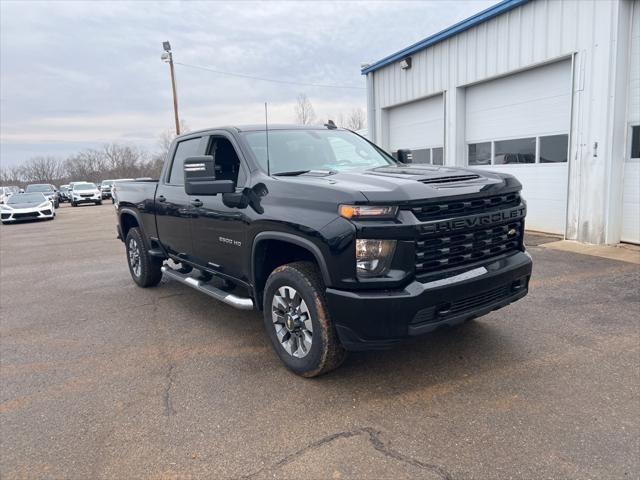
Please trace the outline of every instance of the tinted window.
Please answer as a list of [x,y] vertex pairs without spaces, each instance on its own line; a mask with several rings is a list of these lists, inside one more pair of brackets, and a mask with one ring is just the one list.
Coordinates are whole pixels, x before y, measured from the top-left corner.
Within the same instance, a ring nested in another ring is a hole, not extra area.
[[495,164],[512,164],[535,163],[536,145],[536,138],[522,138],[524,139],[504,140],[494,142],[495,150]]
[[442,147],[432,148],[432,161],[433,165],[443,165],[443,149]]
[[556,163],[567,162],[568,146],[568,135],[557,135],[540,137],[540,149],[539,158],[540,163]]
[[491,162],[491,142],[482,142],[484,143],[468,144],[468,165],[489,165]]
[[417,150],[412,150],[413,158],[413,163],[423,163],[421,164],[427,163],[427,164],[431,163],[430,153],[430,149],[415,149]]
[[633,126],[632,129],[631,155],[631,158],[640,158],[640,126]]
[[196,156],[199,154],[199,148],[201,137],[195,138],[179,142],[177,146],[172,165],[170,174],[167,182],[173,185],[184,185],[184,173],[183,168],[184,160],[189,157]]
[[26,193],[37,192],[48,192],[53,191],[53,189],[51,185],[47,184],[32,184],[27,186],[25,190]]
[[26,193],[24,194],[15,194],[11,196],[7,202],[7,204],[16,204],[38,202],[43,202],[47,200],[42,193]]

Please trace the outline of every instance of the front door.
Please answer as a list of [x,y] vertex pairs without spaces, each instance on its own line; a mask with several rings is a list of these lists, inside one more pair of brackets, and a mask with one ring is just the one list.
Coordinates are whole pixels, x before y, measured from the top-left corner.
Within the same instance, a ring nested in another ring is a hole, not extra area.
[[186,158],[202,154],[204,146],[202,137],[192,137],[179,142],[174,151],[171,166],[160,181],[156,195],[156,221],[159,239],[163,246],[169,253],[186,259],[190,259],[193,246],[192,241],[191,220],[193,216],[193,207],[190,196],[186,194],[184,187],[184,176],[183,165]]
[[[233,194],[220,194],[212,196],[201,196],[193,200],[198,205],[194,209],[194,220],[192,224],[194,253],[199,263],[226,276],[241,280],[249,281],[243,267],[247,253],[246,236],[248,221],[246,210],[225,205],[225,199]],[[214,156],[216,180],[233,180],[236,184],[236,191],[240,192],[246,181],[247,171],[234,139],[222,134],[210,136],[205,154]]]

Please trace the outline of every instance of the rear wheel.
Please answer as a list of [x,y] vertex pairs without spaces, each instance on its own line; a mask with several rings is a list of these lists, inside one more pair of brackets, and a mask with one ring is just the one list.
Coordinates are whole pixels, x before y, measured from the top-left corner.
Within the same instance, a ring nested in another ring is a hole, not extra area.
[[265,286],[264,301],[264,321],[266,330],[279,357],[290,370],[304,377],[315,377],[337,368],[346,356],[346,352],[340,343],[329,315],[324,296],[324,285],[316,266],[309,262],[295,262],[277,268],[270,275]]
[[139,229],[135,227],[129,230],[126,237],[125,243],[127,254],[127,260],[131,276],[138,286],[145,288],[155,286],[159,283],[162,277],[162,273],[161,268],[162,264],[162,260],[151,256],[146,247],[141,233]]

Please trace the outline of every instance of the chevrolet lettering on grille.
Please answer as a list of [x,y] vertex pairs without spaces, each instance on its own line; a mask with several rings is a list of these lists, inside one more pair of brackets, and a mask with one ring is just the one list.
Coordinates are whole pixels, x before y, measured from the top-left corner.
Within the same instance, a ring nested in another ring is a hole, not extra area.
[[464,229],[470,229],[477,227],[488,226],[515,219],[524,217],[526,213],[526,207],[520,206],[512,209],[460,218],[439,221],[421,225],[421,230],[423,234],[442,233],[451,232]]

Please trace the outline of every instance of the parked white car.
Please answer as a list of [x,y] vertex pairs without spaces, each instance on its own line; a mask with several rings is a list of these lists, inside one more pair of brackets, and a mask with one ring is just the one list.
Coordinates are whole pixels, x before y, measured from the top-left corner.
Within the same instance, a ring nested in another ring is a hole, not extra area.
[[56,213],[53,201],[48,199],[42,192],[36,192],[32,193],[19,193],[11,195],[8,199],[5,204],[0,205],[0,218],[2,223],[12,223],[25,220],[48,219],[53,219]]
[[71,199],[71,206],[75,207],[83,203],[93,203],[96,205],[102,205],[102,193],[94,183],[84,182],[83,183],[77,182],[73,182],[69,191]]

